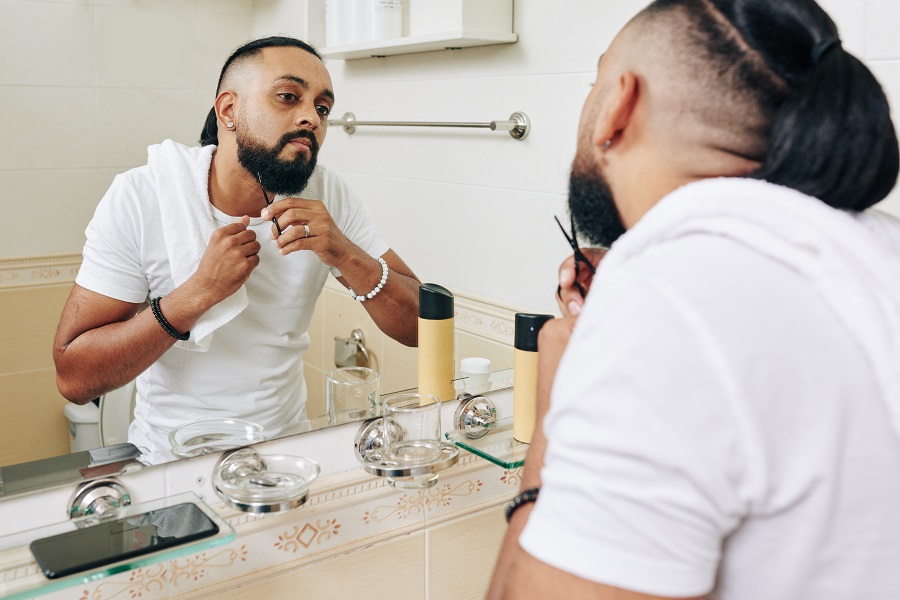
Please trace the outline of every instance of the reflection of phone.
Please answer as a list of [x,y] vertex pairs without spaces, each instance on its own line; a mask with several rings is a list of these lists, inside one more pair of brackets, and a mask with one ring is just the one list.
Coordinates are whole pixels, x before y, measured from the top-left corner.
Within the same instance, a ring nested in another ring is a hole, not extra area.
[[47,578],[56,578],[87,570],[214,535],[219,531],[218,526],[196,505],[188,502],[132,516],[100,523],[80,529],[36,540],[30,546],[32,553]]

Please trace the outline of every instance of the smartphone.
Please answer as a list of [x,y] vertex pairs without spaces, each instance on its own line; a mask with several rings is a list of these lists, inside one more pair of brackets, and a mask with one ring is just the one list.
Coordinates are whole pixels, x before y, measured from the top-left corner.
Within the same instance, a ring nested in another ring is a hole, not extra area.
[[76,530],[36,540],[30,544],[31,551],[46,577],[53,579],[88,570],[214,535],[219,531],[218,526],[195,504],[188,502],[144,513],[100,523]]

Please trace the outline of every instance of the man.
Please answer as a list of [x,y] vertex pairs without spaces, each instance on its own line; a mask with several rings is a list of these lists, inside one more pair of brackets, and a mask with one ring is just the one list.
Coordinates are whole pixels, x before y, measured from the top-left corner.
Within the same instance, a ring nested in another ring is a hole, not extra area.
[[88,229],[83,264],[62,314],[54,348],[59,390],[72,402],[83,403],[137,378],[137,405],[128,440],[152,453],[167,452],[169,430],[182,423],[212,417],[238,417],[261,424],[270,435],[304,420],[306,395],[302,358],[311,341],[307,332],[316,301],[330,270],[361,302],[381,329],[406,345],[416,345],[417,279],[400,258],[378,239],[358,200],[341,179],[316,163],[318,149],[324,142],[334,97],[330,76],[316,50],[296,39],[276,37],[252,41],[235,51],[224,66],[200,148],[190,148],[168,141],[149,149],[149,164],[118,176],[101,202]]
[[[897,140],[882,91],[865,66],[841,48],[834,24],[812,0],[657,0],[622,29],[600,61],[595,84],[583,110],[570,188],[570,208],[579,229],[598,245],[613,245],[608,253],[590,252],[597,274],[570,259],[561,267],[559,297],[565,318],[545,325],[540,334],[539,396],[545,403],[523,475],[523,491],[508,508],[510,528],[494,574],[490,598],[699,598],[768,599],[900,598],[900,517],[900,234],[898,220],[867,209],[890,192],[898,173]],[[590,292],[582,302],[575,281]]]

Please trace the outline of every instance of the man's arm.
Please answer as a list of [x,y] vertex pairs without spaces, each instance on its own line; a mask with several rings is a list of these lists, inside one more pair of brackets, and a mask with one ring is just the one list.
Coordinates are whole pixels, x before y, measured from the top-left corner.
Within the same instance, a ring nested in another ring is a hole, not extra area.
[[[553,567],[536,559],[523,550],[519,549],[509,576],[505,594],[502,598],[519,600],[536,599],[544,600],[553,599],[578,600],[675,600],[670,597],[664,597],[644,594],[589,581]],[[706,596],[682,598],[680,600],[703,600]]]
[[[57,385],[61,394],[74,403],[83,404],[132,380],[156,361],[177,341],[165,332],[148,308],[141,310],[142,305],[116,300],[75,285],[64,307],[53,348],[57,374]],[[209,308],[231,295],[244,283],[258,263],[259,244],[253,232],[247,229],[249,219],[245,217],[214,232],[200,265],[194,275],[160,301],[160,308],[166,319],[177,332],[187,332]]]
[[[561,598],[577,600],[581,598],[600,600],[662,600],[664,597],[648,595],[609,586],[587,580],[555,568],[529,555],[518,543],[519,537],[524,529],[534,504],[530,503],[522,506],[513,513],[498,559],[487,596],[488,600],[515,599],[548,599]],[[550,321],[541,328],[538,341],[539,355],[536,428],[527,454],[522,476],[521,489],[539,487],[547,442],[542,426],[543,419],[549,409],[552,384],[563,353],[569,340],[577,318],[569,317]],[[704,597],[697,597],[689,600],[700,600]]]
[[[418,318],[418,289],[421,282],[393,250],[388,250],[382,257],[388,265],[389,273],[387,282],[381,291],[373,298],[362,302],[363,306],[381,330],[394,339],[408,346],[417,346]],[[342,276],[337,280],[358,294],[365,294],[375,287],[380,279],[382,271],[378,262],[370,257],[360,259],[361,266],[348,272],[345,267],[341,269]],[[377,270],[373,283],[372,264]],[[352,276],[358,283],[353,284]]]
[[[302,250],[312,250],[323,263],[340,271],[342,276],[337,280],[360,296],[371,292],[383,277],[380,263],[348,239],[334,221],[323,202],[315,200],[288,198],[271,203],[262,213],[263,218],[270,219],[276,217],[283,232],[280,236],[273,225],[272,234],[283,255]],[[381,330],[394,339],[408,346],[417,345],[418,288],[420,281],[394,251],[389,250],[382,256],[389,268],[388,279],[382,290],[374,297],[363,302],[364,307]]]

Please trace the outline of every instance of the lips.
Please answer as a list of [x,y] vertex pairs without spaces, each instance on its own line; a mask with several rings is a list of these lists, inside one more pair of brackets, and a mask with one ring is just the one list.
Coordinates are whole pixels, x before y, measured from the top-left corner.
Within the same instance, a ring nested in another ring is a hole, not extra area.
[[312,144],[309,140],[302,138],[298,138],[289,141],[288,144],[296,148],[309,152],[311,149]]

